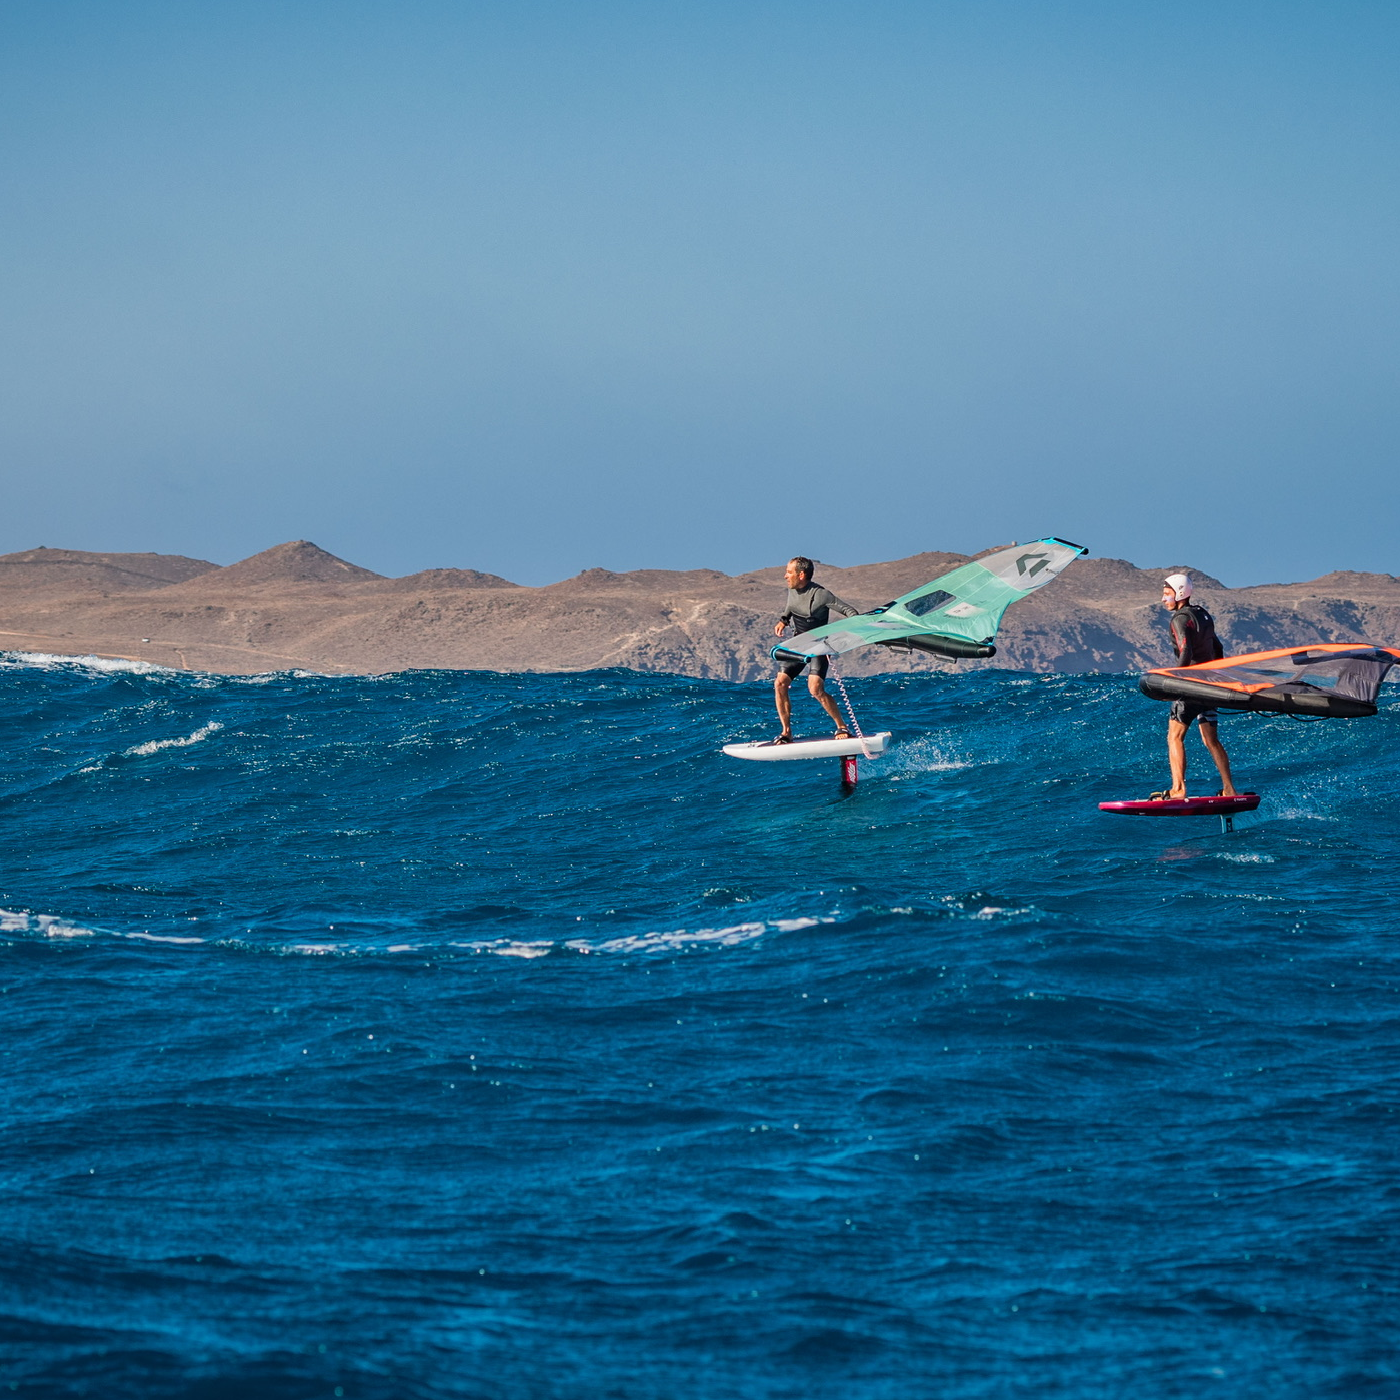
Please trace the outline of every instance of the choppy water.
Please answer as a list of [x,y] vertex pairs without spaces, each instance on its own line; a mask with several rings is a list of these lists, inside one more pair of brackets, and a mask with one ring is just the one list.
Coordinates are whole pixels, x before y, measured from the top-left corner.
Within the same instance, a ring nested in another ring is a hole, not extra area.
[[1241,715],[1221,725],[1240,778],[1267,797],[1227,838],[1214,822],[1101,817],[1095,802],[1162,786],[1164,713],[1123,678],[975,674],[861,681],[861,715],[901,741],[843,797],[835,764],[745,765],[717,754],[721,742],[772,732],[766,689],[614,672],[557,677],[422,672],[381,678],[223,678],[14,658],[0,669],[3,1137],[0,1141],[0,1385],[30,1396],[256,1397],[1300,1397],[1400,1395],[1396,1189],[1398,717],[1307,725]]

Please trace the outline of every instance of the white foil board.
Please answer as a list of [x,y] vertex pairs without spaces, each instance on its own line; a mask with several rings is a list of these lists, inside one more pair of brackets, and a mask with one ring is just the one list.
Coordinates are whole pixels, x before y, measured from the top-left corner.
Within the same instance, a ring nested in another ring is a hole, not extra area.
[[788,744],[777,744],[770,740],[725,745],[722,752],[732,757],[763,761],[785,761],[837,757],[878,757],[884,753],[892,737],[892,732],[882,732],[861,738],[797,739]]

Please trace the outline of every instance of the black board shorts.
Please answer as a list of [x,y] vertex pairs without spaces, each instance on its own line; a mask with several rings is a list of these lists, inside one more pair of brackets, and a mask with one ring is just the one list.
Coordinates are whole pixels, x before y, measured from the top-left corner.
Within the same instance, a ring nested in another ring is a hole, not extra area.
[[816,676],[823,677],[827,674],[829,665],[829,657],[823,654],[810,658],[806,662],[793,660],[779,662],[779,672],[792,678],[796,678],[809,665],[812,669],[810,674]]
[[1180,722],[1189,727],[1193,721],[1198,721],[1218,724],[1218,711],[1214,708],[1181,700],[1171,702],[1170,719]]

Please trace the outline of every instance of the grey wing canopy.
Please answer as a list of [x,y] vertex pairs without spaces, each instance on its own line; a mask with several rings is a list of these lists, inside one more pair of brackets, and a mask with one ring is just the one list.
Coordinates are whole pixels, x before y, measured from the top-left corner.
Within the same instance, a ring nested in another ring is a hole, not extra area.
[[1376,715],[1379,689],[1391,667],[1400,661],[1400,650],[1363,643],[1321,644],[1277,649],[1186,666],[1148,671],[1139,680],[1140,691],[1157,700],[1181,700],[1209,706],[1320,718],[1350,718]]

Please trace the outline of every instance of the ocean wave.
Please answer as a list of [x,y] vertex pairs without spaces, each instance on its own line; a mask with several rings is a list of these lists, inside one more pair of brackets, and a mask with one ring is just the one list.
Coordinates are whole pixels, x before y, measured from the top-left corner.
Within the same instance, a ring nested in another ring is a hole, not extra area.
[[[1390,1208],[1395,999],[1390,853],[1400,832],[1400,782],[1384,721],[1292,726],[1237,718],[1226,737],[1236,772],[1266,803],[1228,836],[1213,822],[1123,821],[1096,803],[1161,784],[1164,716],[1123,677],[1030,678],[978,672],[862,680],[860,703],[897,745],[846,791],[833,764],[733,763],[718,748],[767,706],[759,688],[638,675],[221,676],[92,669],[65,657],[44,668],[6,667],[1,1011],[6,1015],[8,1328],[36,1394],[239,1393],[456,1396],[485,1374],[503,1395],[596,1391],[609,1368],[644,1374],[638,1394],[709,1394],[894,1396],[916,1375],[940,1394],[1081,1394],[1101,1374],[1148,1392],[1228,1370],[1234,1390],[1292,1396],[1386,1387],[1393,1247],[1375,1225]],[[158,1306],[160,1337],[130,1331]],[[82,1328],[53,1331],[80,1298]]]
[[[346,678],[346,672],[320,672],[297,667],[287,669],[226,675],[215,673],[189,673],[216,676],[220,683],[232,686],[267,686],[278,682],[290,680],[333,680]],[[367,682],[381,677],[353,672],[353,680]]]
[[11,651],[0,651],[0,668],[51,670],[74,670],[106,675],[115,674],[154,675],[185,675],[190,673],[134,659],[104,657],[87,654],[70,655]]
[[48,915],[0,909],[0,933],[33,933],[45,938],[90,938],[99,936],[98,930],[75,924],[60,916]]
[[182,945],[202,944],[210,941],[202,937],[167,935],[141,931],[125,931],[81,925],[59,916],[0,909],[0,933],[37,935],[41,939],[97,939],[102,938],[131,940],[159,944]]
[[225,727],[221,722],[211,721],[185,737],[149,741],[126,749],[123,756],[149,756],[167,749],[188,747],[198,744]]
[[975,766],[974,762],[947,741],[933,736],[925,736],[894,744],[878,769],[871,769],[872,774],[888,776],[955,771]]
[[[43,939],[104,938],[174,946],[189,946],[273,953],[282,956],[349,958],[386,955],[419,954],[440,958],[453,952],[530,960],[561,952],[589,954],[624,954],[674,952],[703,947],[737,947],[771,933],[791,933],[838,921],[833,915],[780,918],[715,928],[671,929],[594,939],[575,937],[528,939],[498,938],[403,941],[350,939],[333,941],[262,941],[251,937],[178,935],[88,927],[59,916],[0,909],[0,934],[29,935]],[[985,908],[969,915],[975,918],[987,918],[1006,911]]]

